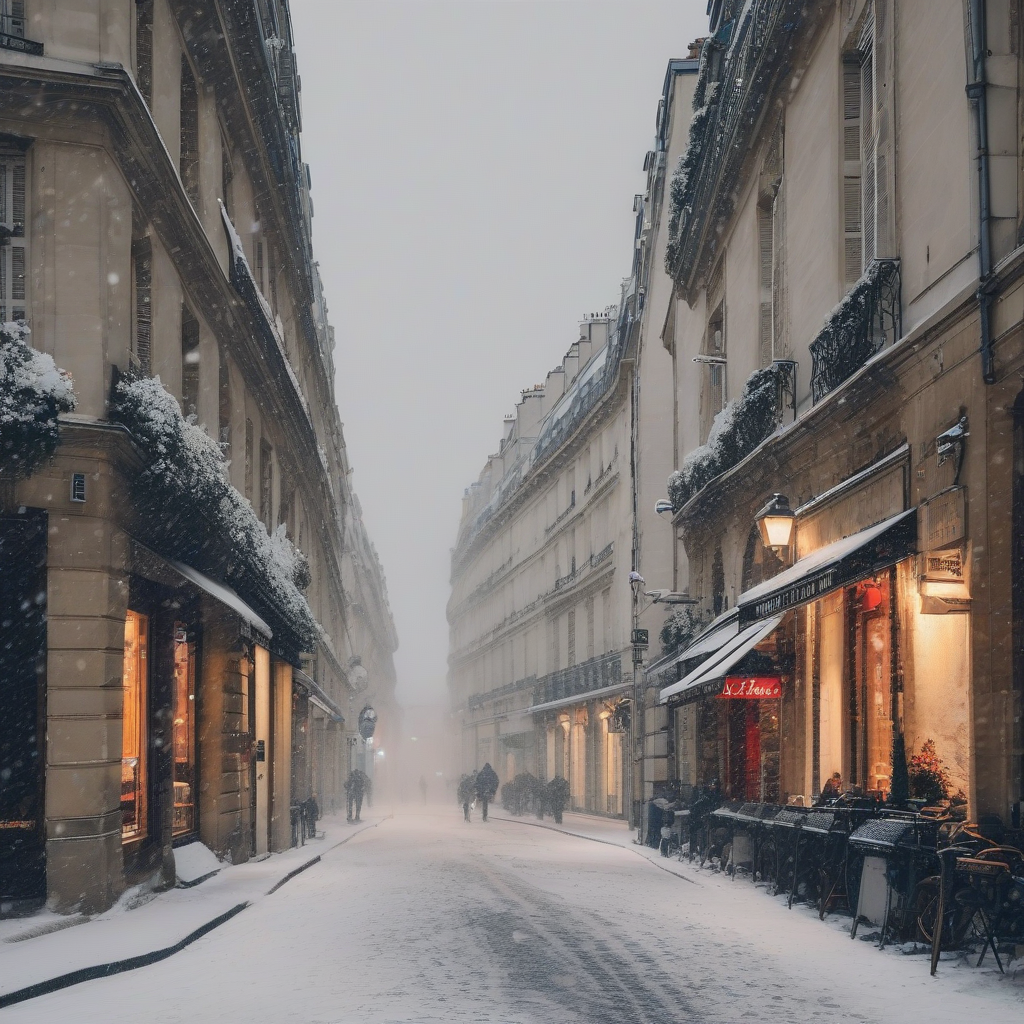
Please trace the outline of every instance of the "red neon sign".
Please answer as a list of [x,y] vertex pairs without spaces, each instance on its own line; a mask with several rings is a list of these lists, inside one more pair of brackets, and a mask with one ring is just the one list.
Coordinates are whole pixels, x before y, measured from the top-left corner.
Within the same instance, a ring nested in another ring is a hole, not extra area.
[[722,691],[718,696],[723,699],[777,699],[781,697],[781,678],[773,676],[742,677],[736,676],[726,676]]

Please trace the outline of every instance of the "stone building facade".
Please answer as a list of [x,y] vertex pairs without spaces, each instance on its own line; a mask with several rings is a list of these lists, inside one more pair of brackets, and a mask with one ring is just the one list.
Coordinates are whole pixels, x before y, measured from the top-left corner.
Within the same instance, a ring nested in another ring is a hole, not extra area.
[[[676,534],[675,589],[691,591],[710,626],[679,653],[652,666],[647,677],[668,712],[665,723],[670,782],[686,786],[715,784],[734,799],[809,802],[837,772],[843,785],[885,798],[903,786],[901,764],[931,742],[949,777],[949,796],[962,792],[971,812],[1019,820],[1021,794],[1021,470],[1022,170],[1019,148],[1021,14],[1018,2],[862,0],[823,3],[715,0],[695,91],[689,147],[675,179],[666,267],[676,286],[665,334],[675,366],[674,441],[680,456],[670,486]],[[789,544],[766,548],[755,520],[776,491],[786,496],[795,523]]]
[[[57,909],[102,910],[134,881],[174,881],[174,846],[197,839],[234,861],[291,845],[298,802],[314,795],[327,809],[337,806],[358,704],[357,659],[373,661],[384,701],[393,685],[394,634],[378,563],[367,560],[356,580],[346,568],[345,540],[360,529],[334,392],[334,343],[311,245],[310,170],[301,160],[299,89],[286,0],[226,0],[198,5],[169,0],[99,0],[71,5],[25,0],[23,18],[6,18],[0,36],[0,177],[4,190],[0,318],[26,320],[31,344],[72,376],[78,408],[63,418],[57,454],[29,477],[3,482],[4,589],[12,607],[37,602],[31,642],[11,656],[12,698],[25,713],[7,721],[2,748],[20,783],[3,794],[0,900],[47,899]],[[121,383],[142,380],[158,401],[165,393],[226,453],[228,482],[263,525],[255,541],[245,512],[225,531],[211,528],[222,508],[146,507],[136,481],[159,478],[151,451],[117,413]],[[244,543],[266,554],[269,532],[286,551],[303,553],[309,568],[283,582],[259,571]],[[353,597],[377,620],[364,636],[350,627]],[[309,637],[296,624],[309,611],[318,626]]]
[[631,371],[628,357],[635,287],[621,306],[587,318],[561,364],[539,385],[523,392],[514,415],[507,417],[501,444],[465,497],[457,542],[452,555],[452,593],[447,611],[450,627],[449,692],[461,748],[461,771],[469,772],[490,761],[503,783],[526,771],[544,781],[559,776],[569,781],[571,808],[614,816],[628,814],[625,767],[628,744],[619,706],[633,688],[629,649],[631,547],[629,461]]

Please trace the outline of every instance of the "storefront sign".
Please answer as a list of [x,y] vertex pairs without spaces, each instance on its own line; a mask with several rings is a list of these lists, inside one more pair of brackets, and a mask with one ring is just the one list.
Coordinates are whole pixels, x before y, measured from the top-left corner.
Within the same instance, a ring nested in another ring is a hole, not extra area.
[[915,550],[918,516],[908,515],[901,518],[882,533],[831,562],[749,604],[740,602],[740,622],[742,626],[816,600],[830,592],[863,579],[882,568],[896,564]]
[[919,547],[924,550],[931,550],[955,544],[965,538],[965,488],[959,486],[948,489],[919,505],[918,517]]
[[724,685],[719,697],[723,699],[777,699],[781,697],[781,678],[776,676],[761,676],[753,677],[727,676],[724,681]]
[[952,548],[947,550],[929,551],[921,556],[922,563],[919,577],[923,580],[941,582],[964,583],[964,565],[963,552],[961,548]]

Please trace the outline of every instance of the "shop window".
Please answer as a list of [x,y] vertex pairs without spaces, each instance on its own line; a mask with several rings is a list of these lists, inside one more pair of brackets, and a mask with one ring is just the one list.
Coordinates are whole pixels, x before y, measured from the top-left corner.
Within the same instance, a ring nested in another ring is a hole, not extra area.
[[891,662],[890,583],[887,575],[871,580],[867,580],[848,590],[848,646],[851,686],[849,696],[852,747],[850,754],[850,782],[868,792],[887,796],[891,788],[893,727],[894,723]]
[[187,629],[182,623],[176,623],[174,630],[174,684],[172,734],[173,758],[173,835],[180,835],[196,831],[196,784],[195,688],[196,670],[196,646],[194,641],[190,641]]
[[126,616],[123,665],[123,706],[121,790],[122,838],[126,841],[143,838],[146,834],[147,745],[148,731],[146,726],[147,690],[148,617],[129,610]]

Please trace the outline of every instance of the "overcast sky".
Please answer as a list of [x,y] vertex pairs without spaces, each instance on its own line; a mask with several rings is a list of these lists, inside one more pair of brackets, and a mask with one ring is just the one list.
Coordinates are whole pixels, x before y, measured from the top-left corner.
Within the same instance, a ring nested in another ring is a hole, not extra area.
[[653,141],[656,112],[668,59],[686,56],[688,43],[706,29],[706,0],[578,0],[404,0],[291,0],[303,107],[303,152],[313,171],[314,244],[336,333],[337,397],[364,517],[383,562],[400,641],[397,662],[400,699],[409,704],[444,696],[447,665],[449,570],[464,489],[478,476],[522,390],[542,381],[577,336],[581,316],[615,302],[632,261],[632,195],[644,189],[643,158]]

